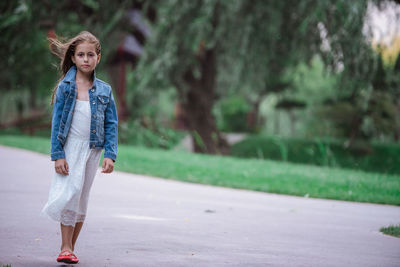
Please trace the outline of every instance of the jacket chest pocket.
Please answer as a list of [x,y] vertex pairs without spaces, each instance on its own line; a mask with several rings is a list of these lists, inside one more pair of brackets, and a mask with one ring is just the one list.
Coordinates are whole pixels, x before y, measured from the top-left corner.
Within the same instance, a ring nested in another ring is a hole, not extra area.
[[104,113],[105,109],[106,109],[109,102],[109,98],[108,96],[98,95],[97,97],[97,101],[98,105],[97,106],[97,110],[102,113]]

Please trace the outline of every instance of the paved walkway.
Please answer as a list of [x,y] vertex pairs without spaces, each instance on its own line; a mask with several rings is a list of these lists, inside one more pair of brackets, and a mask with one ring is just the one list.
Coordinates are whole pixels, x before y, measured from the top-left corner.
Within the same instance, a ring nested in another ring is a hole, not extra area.
[[[88,217],[75,252],[80,259],[79,266],[260,266],[400,266],[400,239],[379,233],[379,227],[400,223],[400,207],[393,206],[304,198],[193,184],[145,176],[117,172],[108,175],[97,174],[89,203]],[[48,156],[22,150],[0,146],[0,265],[10,263],[12,267],[23,266],[61,266],[54,261],[58,253],[60,236],[58,223],[38,215],[46,200],[54,166]]]

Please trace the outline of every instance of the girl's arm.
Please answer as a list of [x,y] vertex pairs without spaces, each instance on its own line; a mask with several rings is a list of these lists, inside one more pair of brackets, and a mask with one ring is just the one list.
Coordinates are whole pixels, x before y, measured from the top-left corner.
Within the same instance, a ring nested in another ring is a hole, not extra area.
[[57,138],[57,136],[60,124],[62,112],[63,111],[65,98],[63,91],[63,87],[60,83],[56,91],[55,100],[53,104],[52,120],[51,135],[51,160],[54,161],[58,159],[65,158],[65,153],[63,147],[61,143]]
[[104,147],[105,151],[104,154],[104,158],[110,158],[115,162],[117,156],[118,136],[118,117],[115,103],[112,92],[111,90],[109,99],[110,99],[109,103],[105,111],[104,131],[105,137],[105,142]]

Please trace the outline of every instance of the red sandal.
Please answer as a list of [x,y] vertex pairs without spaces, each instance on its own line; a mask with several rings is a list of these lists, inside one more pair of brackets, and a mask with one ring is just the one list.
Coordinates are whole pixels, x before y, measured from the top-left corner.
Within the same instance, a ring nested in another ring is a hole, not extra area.
[[62,262],[67,263],[74,264],[79,262],[78,258],[72,253],[68,254],[61,254],[65,252],[71,252],[68,250],[63,250],[59,255],[56,260],[58,261],[56,262]]

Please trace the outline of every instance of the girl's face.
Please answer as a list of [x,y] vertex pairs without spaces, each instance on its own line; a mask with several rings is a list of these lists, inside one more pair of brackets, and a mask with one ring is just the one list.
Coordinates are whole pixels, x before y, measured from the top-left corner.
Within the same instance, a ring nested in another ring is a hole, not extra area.
[[84,42],[76,46],[75,53],[72,57],[72,61],[76,66],[78,71],[89,75],[93,72],[96,66],[100,61],[101,54],[96,54],[96,49],[94,44],[88,42]]

